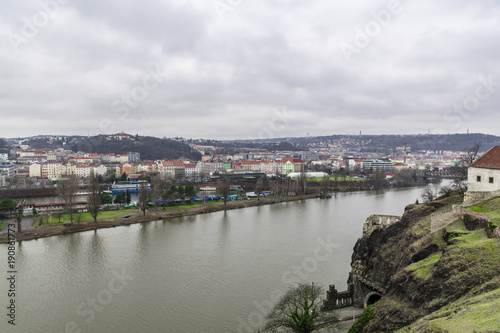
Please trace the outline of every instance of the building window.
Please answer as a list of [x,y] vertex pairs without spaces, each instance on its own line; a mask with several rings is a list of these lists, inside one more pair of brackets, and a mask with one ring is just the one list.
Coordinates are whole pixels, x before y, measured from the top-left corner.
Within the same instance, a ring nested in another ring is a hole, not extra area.
[[481,176],[477,176],[476,178],[477,182],[481,182]]
[[494,178],[493,177],[489,177],[489,183],[492,184],[494,183]]

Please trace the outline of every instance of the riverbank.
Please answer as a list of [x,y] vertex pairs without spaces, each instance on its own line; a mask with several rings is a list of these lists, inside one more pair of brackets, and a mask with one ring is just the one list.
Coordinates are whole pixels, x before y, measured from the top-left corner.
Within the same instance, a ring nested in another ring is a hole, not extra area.
[[[297,201],[316,198],[316,195],[303,195],[303,196],[254,200],[232,202],[228,202],[227,205],[207,206],[203,206],[192,208],[175,210],[171,211],[156,210],[145,215],[135,216],[127,218],[116,218],[99,220],[96,222],[83,222],[79,224],[75,224],[68,226],[61,225],[40,227],[24,231],[16,234],[16,240],[21,241],[79,232],[135,224],[185,216],[204,214],[220,211],[238,209],[287,202]],[[0,234],[0,243],[8,243],[7,234]]]

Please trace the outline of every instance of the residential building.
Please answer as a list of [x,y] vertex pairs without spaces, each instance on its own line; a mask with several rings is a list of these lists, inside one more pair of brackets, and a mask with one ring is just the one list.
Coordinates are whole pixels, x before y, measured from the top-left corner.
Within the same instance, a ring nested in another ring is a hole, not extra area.
[[169,175],[177,179],[184,179],[186,175],[185,170],[185,166],[184,162],[180,161],[163,161],[162,164],[162,169],[161,173],[165,175]]
[[362,162],[362,166],[363,170],[373,172],[378,172],[391,171],[395,170],[393,162],[389,160],[379,159],[370,159]]
[[196,180],[199,174],[197,167],[197,165],[193,163],[185,163],[185,173],[186,179],[191,180]]
[[101,164],[93,167],[93,171],[96,175],[105,176],[107,173],[107,167],[104,165]]
[[62,162],[48,162],[42,164],[42,176],[43,178],[54,179],[58,179],[61,177],[62,173]]
[[494,146],[475,162],[471,164],[468,170],[468,191],[473,192],[493,192],[500,191],[500,146]]
[[136,152],[129,152],[128,155],[128,162],[139,162],[141,161],[140,157],[140,153]]
[[34,163],[29,166],[29,176],[30,178],[35,177],[41,177],[42,175],[41,166],[42,165],[38,163]]

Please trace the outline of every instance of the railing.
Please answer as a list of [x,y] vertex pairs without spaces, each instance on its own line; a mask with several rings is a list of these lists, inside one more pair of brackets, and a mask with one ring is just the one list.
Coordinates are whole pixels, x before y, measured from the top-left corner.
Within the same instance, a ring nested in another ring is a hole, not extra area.
[[350,284],[347,291],[339,292],[336,289],[334,285],[330,285],[327,294],[327,298],[323,302],[321,309],[321,311],[328,311],[340,308],[348,307],[353,305],[352,292],[352,285]]

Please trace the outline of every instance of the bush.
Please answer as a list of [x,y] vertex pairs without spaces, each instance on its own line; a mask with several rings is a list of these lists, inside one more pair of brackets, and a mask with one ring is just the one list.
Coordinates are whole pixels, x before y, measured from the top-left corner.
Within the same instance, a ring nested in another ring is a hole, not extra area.
[[368,305],[370,306],[367,306],[362,314],[358,320],[356,320],[356,321],[348,332],[349,333],[354,333],[361,332],[361,331],[368,323],[374,316],[375,313],[373,305]]

